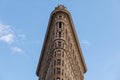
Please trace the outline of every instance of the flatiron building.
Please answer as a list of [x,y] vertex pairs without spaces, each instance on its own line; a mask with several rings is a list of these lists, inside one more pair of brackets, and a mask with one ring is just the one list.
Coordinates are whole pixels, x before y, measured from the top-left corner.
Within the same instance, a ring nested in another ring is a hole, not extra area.
[[39,78],[39,80],[84,80],[84,74],[87,70],[86,66],[82,53],[79,43],[74,26],[70,13],[66,8],[66,7],[62,5],[58,5],[52,12],[50,16],[50,17],[46,33],[42,49],[38,65],[36,73]]

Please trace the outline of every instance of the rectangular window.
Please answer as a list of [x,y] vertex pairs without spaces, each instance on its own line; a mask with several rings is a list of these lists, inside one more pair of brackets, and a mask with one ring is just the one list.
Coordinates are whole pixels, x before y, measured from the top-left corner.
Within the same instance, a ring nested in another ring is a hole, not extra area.
[[63,68],[62,71],[62,76],[64,72],[63,73]]
[[61,32],[59,32],[59,37],[61,37]]
[[62,66],[64,66],[64,61],[62,61]]
[[60,74],[61,73],[60,68],[57,68],[57,74]]
[[58,45],[60,48],[61,44],[61,43],[62,42],[58,41]]
[[57,65],[61,65],[61,60],[59,59],[57,59]]
[[64,57],[64,50],[62,53],[62,57]]
[[54,70],[54,76],[55,74],[55,68]]
[[54,67],[56,65],[56,61],[54,59]]
[[61,28],[62,24],[62,22],[59,22],[59,28]]
[[54,57],[56,57],[56,51],[54,54]]

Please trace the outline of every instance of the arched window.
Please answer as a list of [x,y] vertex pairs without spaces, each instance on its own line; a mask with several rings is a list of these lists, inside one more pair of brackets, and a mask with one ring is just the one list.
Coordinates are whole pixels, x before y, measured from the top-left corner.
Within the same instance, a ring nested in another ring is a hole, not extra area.
[[58,78],[57,76],[56,80],[60,80],[59,76]]
[[61,51],[59,50],[58,49],[57,56],[61,56]]

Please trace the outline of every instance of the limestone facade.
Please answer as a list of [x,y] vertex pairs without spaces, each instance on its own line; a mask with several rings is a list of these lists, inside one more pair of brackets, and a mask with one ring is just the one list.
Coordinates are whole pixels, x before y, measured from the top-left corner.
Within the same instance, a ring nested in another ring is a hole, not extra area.
[[59,5],[59,6],[55,8],[55,9],[51,14],[50,19],[49,21],[47,30],[41,53],[40,59],[38,65],[36,73],[39,78],[39,80],[84,80],[84,74],[87,70],[82,53],[78,40],[76,34],[72,20],[71,16],[67,9],[63,5]]

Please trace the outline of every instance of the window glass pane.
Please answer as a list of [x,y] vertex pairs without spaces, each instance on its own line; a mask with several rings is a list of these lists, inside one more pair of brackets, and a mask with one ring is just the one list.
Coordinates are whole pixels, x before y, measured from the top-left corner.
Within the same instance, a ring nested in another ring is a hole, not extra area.
[[64,59],[62,62],[62,66],[64,66]]
[[57,56],[61,56],[61,52],[62,51],[58,50]]
[[63,22],[59,22],[56,24],[58,28],[62,28],[63,26]]
[[56,64],[56,60],[54,60],[54,67]]
[[55,50],[54,57],[56,57],[56,52]]
[[57,74],[60,74],[60,68],[57,68]]
[[57,23],[59,24],[59,28],[63,27],[62,26],[62,22]]
[[57,65],[61,65],[61,60],[59,59],[57,59]]
[[61,44],[61,43],[62,42],[58,41],[58,45],[60,48]]
[[59,32],[59,37],[61,37],[61,32]]
[[62,53],[62,57],[64,57],[64,50]]

